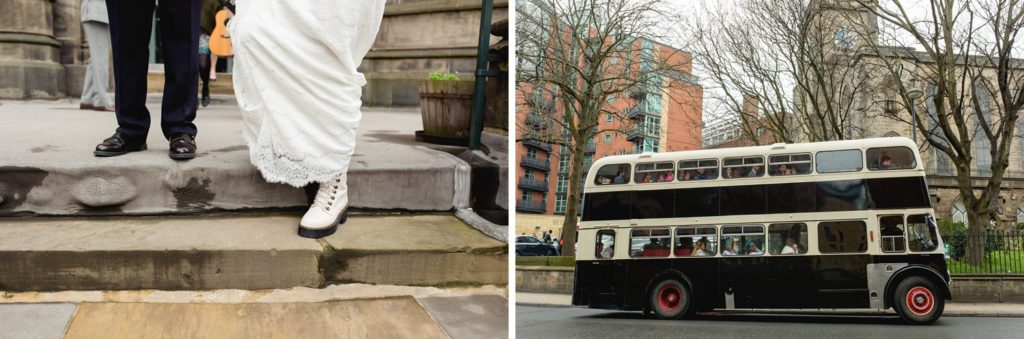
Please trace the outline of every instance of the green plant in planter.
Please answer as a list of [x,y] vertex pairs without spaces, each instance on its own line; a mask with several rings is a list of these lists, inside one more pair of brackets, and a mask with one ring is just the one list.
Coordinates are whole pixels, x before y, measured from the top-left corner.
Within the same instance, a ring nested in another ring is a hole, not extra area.
[[459,81],[458,73],[450,73],[438,71],[434,71],[429,73],[428,80],[437,81]]

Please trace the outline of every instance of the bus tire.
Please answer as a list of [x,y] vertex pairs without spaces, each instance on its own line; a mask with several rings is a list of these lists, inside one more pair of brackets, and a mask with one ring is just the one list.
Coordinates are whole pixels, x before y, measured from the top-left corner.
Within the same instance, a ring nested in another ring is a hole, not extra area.
[[920,276],[914,275],[902,280],[897,286],[894,295],[893,305],[898,314],[904,322],[917,325],[928,324],[937,320],[942,314],[944,307],[944,298],[940,291],[931,280],[925,278]]
[[662,281],[655,285],[649,294],[648,303],[648,308],[658,317],[662,319],[678,319],[688,314],[691,308],[692,300],[692,294],[689,287],[677,280],[669,278]]

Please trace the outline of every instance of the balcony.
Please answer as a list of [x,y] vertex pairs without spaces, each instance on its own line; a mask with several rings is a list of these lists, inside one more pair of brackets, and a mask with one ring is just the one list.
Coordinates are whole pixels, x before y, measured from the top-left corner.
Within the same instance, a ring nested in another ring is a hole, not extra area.
[[518,183],[518,187],[522,189],[526,189],[541,192],[548,192],[548,187],[547,182],[528,179],[526,178],[521,178]]
[[649,109],[644,102],[640,102],[635,105],[631,107],[626,111],[626,115],[628,119],[643,119],[644,115],[659,116],[661,113]]
[[551,152],[552,148],[551,144],[544,143],[535,139],[527,139],[520,142],[525,146],[527,146],[537,148],[543,150],[547,152]]
[[628,131],[627,132],[627,141],[631,141],[644,138],[645,135],[643,126],[638,126],[633,129]]
[[516,200],[516,211],[535,213],[546,213],[546,205],[542,202],[536,202],[529,200]]
[[539,130],[543,130],[547,128],[547,123],[544,118],[537,114],[533,114],[531,113],[526,116],[525,120],[525,124],[528,129]]
[[584,149],[584,153],[587,154],[592,154],[596,153],[596,143],[592,140],[585,145]]
[[550,160],[542,160],[534,158],[524,157],[520,162],[520,166],[528,168],[532,168],[546,172],[550,171]]

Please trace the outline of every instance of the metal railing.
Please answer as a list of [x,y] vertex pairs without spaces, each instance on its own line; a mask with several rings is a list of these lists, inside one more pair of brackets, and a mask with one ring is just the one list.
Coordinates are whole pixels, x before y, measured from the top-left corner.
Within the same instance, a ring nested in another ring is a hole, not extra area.
[[524,146],[529,146],[544,150],[548,152],[552,151],[552,145],[550,144],[544,143],[535,139],[526,139],[521,142]]
[[548,192],[548,187],[547,182],[528,179],[524,177],[519,180],[518,185],[519,188],[529,189],[542,192]]
[[542,160],[534,158],[524,157],[521,160],[520,165],[523,167],[528,167],[544,171],[550,171],[550,160]]
[[516,200],[516,210],[525,212],[546,213],[546,206],[543,202],[528,200]]
[[[1008,231],[989,230],[983,235],[972,235],[960,230],[952,234],[944,234],[943,239],[946,245],[947,269],[954,275],[1024,275],[1024,232],[1018,230]],[[983,259],[975,266],[967,262],[968,248],[980,248],[984,255]]]

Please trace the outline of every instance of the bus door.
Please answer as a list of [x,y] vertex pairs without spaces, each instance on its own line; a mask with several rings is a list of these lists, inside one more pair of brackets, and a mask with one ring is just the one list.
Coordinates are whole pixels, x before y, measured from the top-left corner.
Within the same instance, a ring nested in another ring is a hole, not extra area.
[[721,238],[722,248],[721,253],[723,257],[719,261],[719,293],[722,297],[725,309],[736,308],[759,308],[763,298],[764,272],[764,256],[765,234],[763,225],[744,225],[742,226],[723,226]]
[[815,271],[815,280],[818,287],[818,303],[821,308],[869,308],[869,299],[867,281],[867,265],[871,263],[871,257],[867,252],[868,234],[865,221],[850,221],[820,222],[817,227],[818,248],[822,255],[818,257]]
[[594,249],[596,260],[585,263],[586,267],[580,267],[583,274],[576,277],[584,280],[577,284],[582,286],[588,297],[590,307],[599,308],[617,308],[616,297],[617,276],[616,271],[616,263],[623,260],[614,260],[616,234],[616,230],[598,230],[596,236]]
[[808,238],[807,225],[803,223],[780,223],[768,225],[768,238],[766,246],[769,256],[765,258],[763,298],[762,306],[770,308],[818,308],[818,291],[814,281],[814,261],[817,257],[808,255]]

